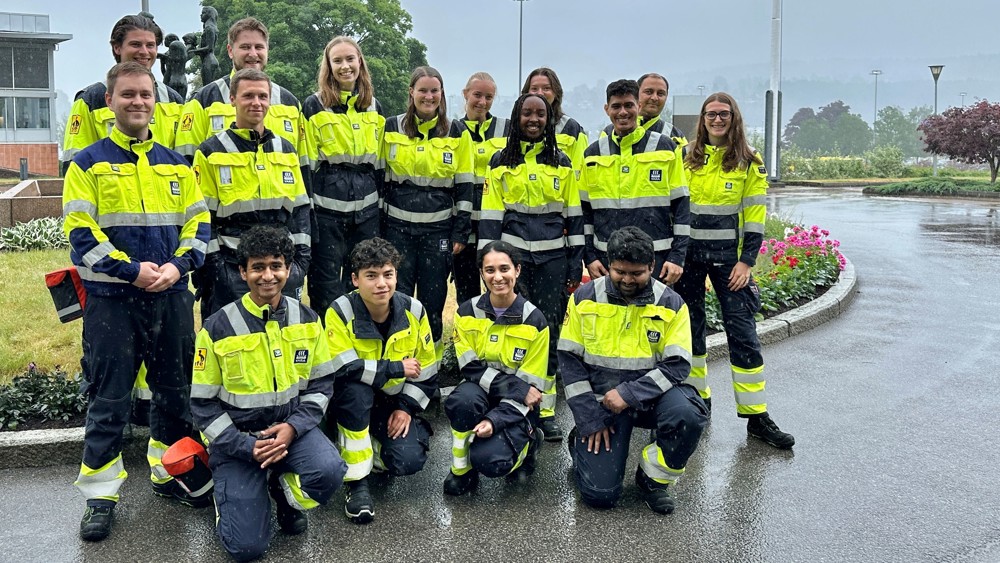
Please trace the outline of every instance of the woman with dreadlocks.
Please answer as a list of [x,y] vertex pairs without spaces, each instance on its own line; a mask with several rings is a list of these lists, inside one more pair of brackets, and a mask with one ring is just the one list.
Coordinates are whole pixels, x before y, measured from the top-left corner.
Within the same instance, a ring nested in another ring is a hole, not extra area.
[[580,196],[570,158],[558,148],[552,107],[543,95],[527,93],[517,99],[510,118],[511,128],[506,147],[492,157],[486,178],[479,227],[479,247],[483,248],[493,240],[507,241],[524,255],[516,291],[541,309],[549,326],[549,359],[546,385],[543,389],[539,427],[545,432],[553,427],[558,431],[546,439],[562,439],[554,420],[555,394],[556,345],[562,318],[562,293],[564,289],[574,289],[581,279],[584,238]]
[[581,125],[574,119],[564,114],[562,109],[563,91],[561,84],[554,70],[547,67],[539,67],[530,72],[521,90],[521,94],[532,93],[542,95],[548,102],[552,109],[549,118],[554,125],[558,148],[570,157],[574,170],[580,171],[583,164],[584,152],[589,145],[587,136]]

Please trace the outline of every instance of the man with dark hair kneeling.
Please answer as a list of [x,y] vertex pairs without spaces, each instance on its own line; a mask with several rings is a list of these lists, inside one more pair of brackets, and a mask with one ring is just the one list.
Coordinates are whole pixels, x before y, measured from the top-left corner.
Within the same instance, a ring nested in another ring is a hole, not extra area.
[[566,397],[577,426],[570,432],[569,447],[574,466],[574,477],[585,504],[608,509],[620,498],[633,427],[654,428],[655,440],[644,448],[635,479],[646,504],[656,513],[668,514],[674,511],[674,502],[667,489],[683,474],[686,463],[695,450],[708,418],[708,411],[695,388],[684,383],[690,371],[691,347],[690,324],[686,304],[672,289],[652,278],[655,257],[652,239],[638,227],[628,226],[612,233],[608,242],[609,274],[581,286],[572,296],[558,346],[559,365],[565,384]]
[[218,534],[226,550],[239,561],[261,557],[271,540],[269,494],[277,504],[277,519],[282,532],[298,535],[308,528],[304,511],[326,503],[342,483],[347,467],[334,446],[318,428],[333,394],[334,369],[318,315],[295,299],[281,295],[295,251],[287,230],[258,224],[242,234],[237,250],[240,274],[249,286],[249,293],[209,317],[198,335],[194,363],[191,410],[195,421],[209,442],[211,470],[214,476]]

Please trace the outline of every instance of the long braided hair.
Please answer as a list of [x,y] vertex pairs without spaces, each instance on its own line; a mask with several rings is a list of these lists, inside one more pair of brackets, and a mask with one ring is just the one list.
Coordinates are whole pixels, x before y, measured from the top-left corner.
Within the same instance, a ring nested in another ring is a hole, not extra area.
[[542,140],[543,146],[535,161],[554,167],[559,167],[558,149],[555,134],[556,121],[552,112],[552,107],[544,97],[538,94],[527,93],[519,96],[514,105],[510,119],[511,127],[506,146],[501,151],[498,157],[498,165],[512,168],[524,163],[524,157],[521,151],[521,141],[528,141],[521,128],[520,117],[525,100],[532,97],[540,99],[546,108],[546,120]]

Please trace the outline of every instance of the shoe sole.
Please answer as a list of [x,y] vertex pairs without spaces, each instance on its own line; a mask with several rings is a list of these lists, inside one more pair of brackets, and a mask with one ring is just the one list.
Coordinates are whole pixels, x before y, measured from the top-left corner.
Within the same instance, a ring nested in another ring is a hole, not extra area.
[[673,513],[675,509],[674,505],[670,505],[669,509],[663,510],[658,509],[653,507],[647,500],[645,503],[649,509],[655,513],[664,515],[668,515]]
[[762,437],[754,434],[748,433],[748,436],[754,438],[767,444],[775,448],[784,450],[788,450],[792,449],[795,443],[794,441],[791,443],[786,445],[784,444],[780,444]]
[[345,514],[352,523],[359,524],[366,524],[373,521],[375,515],[373,510],[365,509],[360,510],[357,514],[353,514],[345,508]]

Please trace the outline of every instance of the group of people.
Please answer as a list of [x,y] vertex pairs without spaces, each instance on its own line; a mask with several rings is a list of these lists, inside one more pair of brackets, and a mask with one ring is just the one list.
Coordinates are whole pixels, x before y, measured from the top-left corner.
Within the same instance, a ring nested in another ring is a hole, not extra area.
[[[80,537],[96,542],[108,536],[125,471],[121,455],[122,430],[129,417],[133,387],[150,400],[148,456],[153,492],[196,508],[215,504],[221,544],[238,560],[258,557],[270,543],[270,496],[284,533],[306,530],[305,510],[324,504],[345,484],[345,513],[356,524],[375,519],[369,484],[376,475],[411,475],[425,466],[432,427],[420,416],[438,392],[437,375],[442,355],[442,316],[452,275],[458,300],[452,340],[463,380],[442,402],[453,434],[451,468],[443,492],[458,496],[475,488],[480,476],[528,479],[543,440],[562,442],[565,433],[555,420],[557,374],[576,425],[568,435],[575,479],[584,503],[609,508],[620,498],[632,428],[654,430],[636,472],[636,483],[650,509],[668,515],[675,507],[668,488],[680,477],[710,415],[704,308],[707,277],[722,304],[738,416],[746,418],[748,434],[781,449],[795,443],[767,414],[763,361],[753,319],[761,303],[750,271],[763,238],[767,173],[758,154],[748,145],[736,100],[721,91],[706,98],[692,142],[660,117],[669,90],[666,78],[654,73],[609,84],[605,109],[611,123],[592,144],[580,125],[562,111],[562,87],[554,71],[543,67],[530,72],[508,120],[490,112],[498,88],[487,72],[475,73],[465,83],[465,116],[449,120],[441,73],[425,65],[412,71],[406,113],[384,117],[361,48],[349,37],[335,37],[324,49],[315,92],[302,103],[266,75],[268,28],[254,17],[236,21],[227,34],[233,73],[202,87],[186,102],[151,74],[161,33],[152,19],[129,15],[118,21],[110,37],[116,63],[105,79],[78,93],[66,132],[64,212],[72,259],[87,289],[83,333],[83,366],[88,407],[84,456],[76,484],[87,499]],[[213,485],[194,489],[165,469],[163,458],[184,437],[206,444]],[[194,335],[194,300],[200,300],[202,328]],[[307,278],[309,307],[300,301]]]

